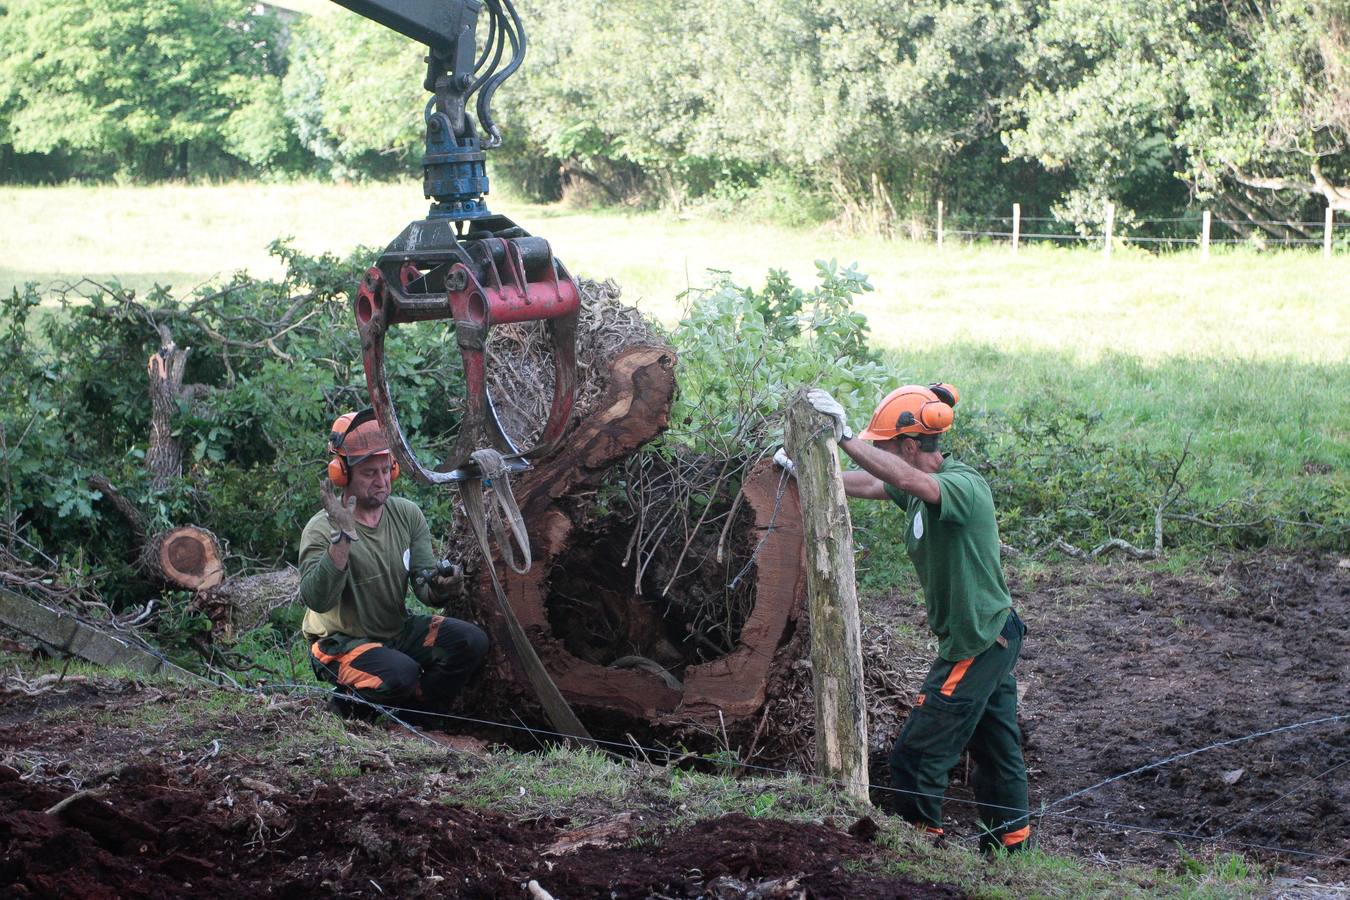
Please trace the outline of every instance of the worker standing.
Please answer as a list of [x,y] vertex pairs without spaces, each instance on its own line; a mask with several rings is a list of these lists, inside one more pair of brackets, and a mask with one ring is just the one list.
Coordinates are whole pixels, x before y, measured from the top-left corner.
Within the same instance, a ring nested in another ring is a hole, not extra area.
[[365,706],[342,699],[350,693],[372,703],[400,705],[433,712],[441,711],[483,663],[489,639],[479,626],[443,615],[411,615],[404,604],[410,581],[420,601],[439,607],[462,592],[463,579],[453,566],[436,561],[424,513],[411,500],[390,495],[398,470],[385,435],[371,409],[342,416],[333,423],[328,448],[333,457],[321,486],[322,509],[304,527],[299,548],[300,595],[307,608],[302,627],[317,678],[339,687],[338,711],[355,713]]
[[[832,419],[838,444],[860,468],[843,472],[844,488],[850,497],[894,502],[906,511],[905,545],[924,592],[928,625],[938,638],[938,652],[889,757],[892,811],[932,834],[942,834],[941,806],[951,770],[967,748],[975,764],[972,785],[983,826],[981,849],[1020,850],[1029,836],[1027,779],[1016,715],[1017,687],[1013,671],[1026,629],[1014,610],[1001,568],[1000,545],[991,490],[978,471],[940,451],[940,436],[950,429],[959,395],[953,387],[939,383],[927,386],[907,385],[892,392],[880,402],[866,430],[855,436],[846,423],[843,407],[827,392],[817,389],[807,392],[812,408]],[[792,467],[782,450],[776,460]]]

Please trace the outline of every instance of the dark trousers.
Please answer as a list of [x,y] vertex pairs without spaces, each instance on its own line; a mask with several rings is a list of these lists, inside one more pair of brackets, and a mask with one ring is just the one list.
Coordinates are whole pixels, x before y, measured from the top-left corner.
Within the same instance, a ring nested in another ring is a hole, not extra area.
[[310,651],[311,663],[319,680],[348,688],[371,702],[383,704],[409,702],[427,710],[446,705],[482,665],[488,646],[487,634],[476,625],[449,617],[417,615],[408,617],[398,635],[387,641],[332,634],[313,642]]
[[978,656],[954,662],[941,659],[934,661],[915,704],[890,754],[893,812],[934,832],[942,829],[941,807],[951,769],[957,764],[963,750],[968,749],[975,766],[972,784],[987,842],[997,842],[1009,847],[1022,843],[1029,834],[1027,778],[1016,717],[1017,691],[1013,670],[1027,628],[1011,610],[998,641]]

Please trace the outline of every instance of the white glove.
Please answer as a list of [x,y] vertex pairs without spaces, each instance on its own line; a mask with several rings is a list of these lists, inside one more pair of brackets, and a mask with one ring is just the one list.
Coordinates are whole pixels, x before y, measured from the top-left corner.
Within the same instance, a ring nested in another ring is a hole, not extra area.
[[773,456],[773,462],[792,476],[796,476],[796,468],[795,464],[786,454],[785,448],[780,447]]
[[843,406],[827,392],[821,389],[810,389],[807,394],[807,398],[812,407],[818,412],[831,418],[833,422],[835,439],[840,441],[854,437],[844,418],[845,414]]

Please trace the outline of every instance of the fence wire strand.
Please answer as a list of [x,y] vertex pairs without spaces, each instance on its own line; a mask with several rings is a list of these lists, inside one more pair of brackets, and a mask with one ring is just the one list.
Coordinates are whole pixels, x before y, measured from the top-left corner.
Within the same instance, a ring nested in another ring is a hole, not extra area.
[[[1026,812],[1010,807],[943,795],[939,799],[945,802],[1017,813],[1004,825],[1026,818],[1053,819],[1129,832],[1148,833],[1205,843],[1298,856],[1331,862],[1350,862],[1350,858],[1316,851],[1239,841],[1225,836],[1245,819],[1214,835],[1172,831],[1134,824],[1099,820],[1052,811],[1056,806],[1108,784],[1207,751],[1284,732],[1350,719],[1350,714],[1340,714],[1288,725],[1218,742],[1166,758],[1104,780]],[[347,695],[348,699],[380,712],[422,740],[439,748],[455,752],[429,737],[397,713],[412,714],[529,733],[537,738],[541,736],[565,741],[568,735],[546,729],[445,713],[431,713],[404,707],[382,705],[355,695]],[[244,693],[277,693],[334,696],[332,687],[286,682],[261,683],[256,687],[245,686],[227,675],[228,685],[221,685],[205,676],[189,672],[200,682],[213,687],[228,687]],[[635,741],[625,742],[595,739],[595,743],[612,756],[628,760],[627,752],[635,749],[642,753],[684,760],[690,759],[718,766],[728,766],[726,760],[695,754],[639,745]],[[808,773],[748,763],[736,763],[735,768],[809,781],[838,788],[847,787],[842,781]],[[1247,814],[1247,818],[1257,815],[1311,783],[1343,767],[1349,759],[1307,780],[1266,806]],[[933,795],[870,783],[865,787],[883,794],[929,797]],[[174,665],[161,651],[146,642],[141,648],[165,664]],[[978,840],[977,834],[965,840]]]
[[[1052,811],[1057,805],[1115,781],[1211,750],[1284,732],[1350,719],[1350,713],[1290,724],[1193,749],[1107,779],[1037,808],[1024,811],[1011,807],[944,795],[937,798],[945,802],[1017,813],[1015,817],[997,826],[995,830],[1023,819],[1058,820],[1128,832],[1138,832],[1240,848],[1285,854],[1332,862],[1350,862],[1350,858],[1323,852],[1240,841],[1226,836],[1231,829],[1212,835],[1162,829],[1130,823],[1116,822]],[[692,760],[719,766],[799,779],[843,789],[848,785],[837,779],[780,768],[749,763],[729,763],[724,759],[668,749],[644,746],[634,741],[625,742],[595,739],[595,743],[612,756],[629,761],[629,751],[637,750],[645,755],[680,760]],[[430,713],[405,707],[385,706],[351,695],[350,699],[380,711],[420,738],[439,747],[443,746],[394,713],[412,714],[525,732],[564,741],[569,736],[552,730],[446,713]],[[274,683],[262,689],[332,695],[332,689],[323,686]],[[882,794],[928,797],[937,796],[868,782],[866,788]],[[1301,783],[1291,794],[1341,767],[1337,766]],[[1249,813],[1248,817],[1260,814],[1272,804]],[[979,834],[966,837],[966,841],[978,840]]]

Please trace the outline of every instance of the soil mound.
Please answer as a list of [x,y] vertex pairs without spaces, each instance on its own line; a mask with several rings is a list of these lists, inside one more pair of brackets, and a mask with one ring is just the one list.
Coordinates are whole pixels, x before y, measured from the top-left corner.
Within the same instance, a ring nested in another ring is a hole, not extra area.
[[885,853],[858,838],[827,826],[756,820],[737,814],[668,833],[640,849],[589,850],[546,861],[542,854],[566,821],[519,820],[459,806],[422,803],[404,794],[361,798],[333,785],[298,797],[256,780],[240,786],[192,784],[157,766],[126,767],[104,786],[72,794],[22,780],[16,770],[0,766],[0,884],[11,885],[11,897],[164,898],[190,894],[220,898],[423,897],[497,898],[523,895],[522,885],[537,879],[556,897],[613,897],[956,898],[964,895],[954,889],[845,870],[845,863]]

